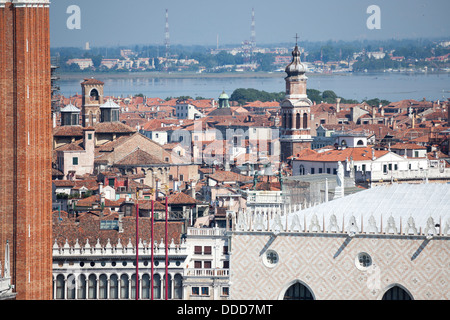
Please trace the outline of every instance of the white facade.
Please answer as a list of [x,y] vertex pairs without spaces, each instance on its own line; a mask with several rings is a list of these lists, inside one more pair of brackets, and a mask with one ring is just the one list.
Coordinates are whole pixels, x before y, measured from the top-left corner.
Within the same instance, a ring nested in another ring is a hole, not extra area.
[[203,115],[194,105],[188,104],[177,104],[176,107],[176,117],[179,119],[187,119],[192,120],[197,119],[203,117]]
[[[431,162],[426,158],[411,158],[398,155],[392,152],[389,152],[378,158],[373,159],[372,155],[368,154],[366,159],[357,161],[349,159],[343,163],[347,176],[354,177],[356,183],[364,182],[375,183],[389,183],[393,181],[411,180],[424,181],[427,179],[442,179],[446,180],[450,179],[450,169],[446,168],[442,161],[437,164]],[[315,161],[293,160],[293,175],[302,175],[328,173],[337,174],[338,161]]]
[[[105,246],[101,246],[98,242],[94,244],[76,242],[75,246],[70,246],[67,242],[63,245],[59,245],[55,242],[53,249],[53,292],[54,299],[63,300],[81,299],[96,300],[100,299],[111,300],[117,299],[121,300],[136,299],[136,252],[134,243],[119,243],[113,246],[109,243]],[[228,280],[229,276],[228,261],[228,238],[225,233],[225,229],[217,228],[188,228],[187,238],[177,245],[172,240],[167,249],[168,255],[167,276],[167,300],[185,300],[194,299],[219,300],[228,298]],[[166,253],[165,245],[162,239],[159,243],[155,241],[153,252],[154,267],[153,272],[153,300],[166,300]],[[139,281],[138,291],[139,299],[151,300],[151,271],[152,252],[150,244],[141,242],[139,244],[139,263],[138,267]]]

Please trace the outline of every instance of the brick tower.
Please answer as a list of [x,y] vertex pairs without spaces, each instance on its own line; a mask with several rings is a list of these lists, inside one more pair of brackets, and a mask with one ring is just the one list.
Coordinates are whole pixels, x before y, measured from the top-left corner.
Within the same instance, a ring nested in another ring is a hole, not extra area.
[[0,261],[4,266],[6,242],[10,245],[10,274],[17,300],[47,300],[52,298],[52,269],[51,178],[51,81],[49,17],[49,0],[0,0]]
[[300,62],[300,52],[297,43],[292,53],[293,57],[291,63],[286,67],[285,71],[288,75],[285,79],[286,85],[286,92],[285,99],[280,103],[282,122],[280,138],[281,148],[281,160],[284,161],[290,156],[297,154],[300,150],[311,147],[312,140],[310,130],[311,116],[310,109],[312,102],[308,99],[306,91],[307,87],[306,66]]
[[82,91],[82,127],[93,126],[99,122],[100,122],[100,107],[103,103],[103,92],[104,82],[91,78],[90,79],[86,79],[81,83]]

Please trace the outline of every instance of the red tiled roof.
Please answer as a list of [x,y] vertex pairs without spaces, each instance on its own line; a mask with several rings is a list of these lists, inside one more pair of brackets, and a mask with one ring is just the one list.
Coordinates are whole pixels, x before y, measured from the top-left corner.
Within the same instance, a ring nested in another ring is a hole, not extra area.
[[411,143],[400,143],[393,145],[389,148],[394,149],[398,149],[402,150],[407,149],[426,149],[426,147]]
[[168,164],[161,161],[152,155],[138,148],[120,160],[115,163],[115,165],[119,165],[140,166],[154,164],[161,164],[163,165]]
[[93,78],[87,78],[80,84],[97,84],[104,85],[104,82],[101,81]]
[[76,137],[79,136],[83,136],[83,127],[79,125],[77,126],[59,126],[54,128],[53,131],[53,136],[72,136]]
[[182,192],[178,192],[173,194],[168,197],[167,201],[169,205],[174,204],[195,204],[199,203],[197,200],[186,194]]
[[[314,154],[307,155],[297,158],[296,160],[304,161],[323,162],[333,162],[350,160],[351,157],[355,161],[359,161],[370,160],[372,157],[372,148],[368,147],[359,147],[355,148],[349,148],[332,150]],[[378,158],[388,153],[388,150],[375,150],[375,157]]]
[[250,177],[243,175],[230,171],[215,170],[217,171],[216,172],[212,174],[208,175],[208,177],[214,180],[221,182],[246,182],[253,179]]
[[137,130],[133,128],[120,122],[101,122],[94,125],[96,133],[133,133]]

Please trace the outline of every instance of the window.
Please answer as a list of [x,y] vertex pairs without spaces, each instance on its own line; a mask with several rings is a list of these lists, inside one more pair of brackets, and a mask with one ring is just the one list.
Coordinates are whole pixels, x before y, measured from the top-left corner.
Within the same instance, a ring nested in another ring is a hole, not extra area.
[[202,267],[202,262],[200,261],[194,261],[194,268],[199,269],[203,268]]
[[212,268],[212,264],[211,261],[204,261],[204,268],[206,269],[210,269]]
[[407,291],[400,287],[396,285],[390,289],[383,295],[382,300],[412,300],[412,298],[410,294]]
[[194,254],[202,254],[202,247],[200,246],[195,246],[194,249]]
[[314,300],[314,298],[311,291],[305,286],[299,282],[297,282],[288,288],[284,296],[284,300]]
[[223,268],[225,269],[229,269],[229,262],[230,261],[226,260],[224,261],[223,262]]
[[78,165],[78,157],[73,157],[72,160],[72,164],[74,165]]
[[118,279],[117,275],[112,274],[110,278],[109,289],[109,299],[118,299]]
[[92,134],[89,133],[88,136],[88,140],[91,140],[92,138]]
[[192,287],[192,295],[198,296],[200,293],[200,288],[198,287]]
[[211,255],[212,249],[211,251],[211,246],[205,246],[204,249],[204,254],[207,255]]
[[65,285],[64,277],[63,275],[59,275],[57,276],[56,285],[56,299],[64,299]]
[[361,270],[364,270],[368,268],[372,265],[372,259],[369,254],[368,254],[364,252],[360,252],[355,259],[355,263],[357,268]]
[[229,287],[222,287],[222,296],[229,296]]
[[228,254],[228,246],[223,246],[223,254]]
[[315,169],[313,168],[311,168],[311,174],[315,174]]
[[210,296],[209,295],[209,287],[202,287],[201,290],[201,294],[204,295]]
[[264,265],[270,268],[271,268],[275,267],[278,263],[279,261],[279,257],[276,251],[272,250],[267,250],[265,254],[263,256],[263,261]]

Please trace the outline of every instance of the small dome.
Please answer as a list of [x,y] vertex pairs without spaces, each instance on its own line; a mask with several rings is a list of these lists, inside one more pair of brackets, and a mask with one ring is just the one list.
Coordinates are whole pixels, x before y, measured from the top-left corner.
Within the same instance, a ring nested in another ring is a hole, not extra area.
[[289,76],[294,76],[298,75],[303,74],[306,72],[306,68],[304,64],[301,63],[300,56],[300,52],[298,46],[296,45],[292,53],[293,58],[290,64],[286,67],[285,71],[288,75]]
[[221,95],[220,94],[219,99],[229,99],[229,96],[223,91]]
[[110,99],[108,99],[108,101],[101,105],[100,108],[103,109],[119,109],[120,107],[120,106]]
[[75,112],[80,113],[80,109],[79,109],[72,104],[70,103],[64,107],[59,111],[62,112],[70,112],[74,113]]

